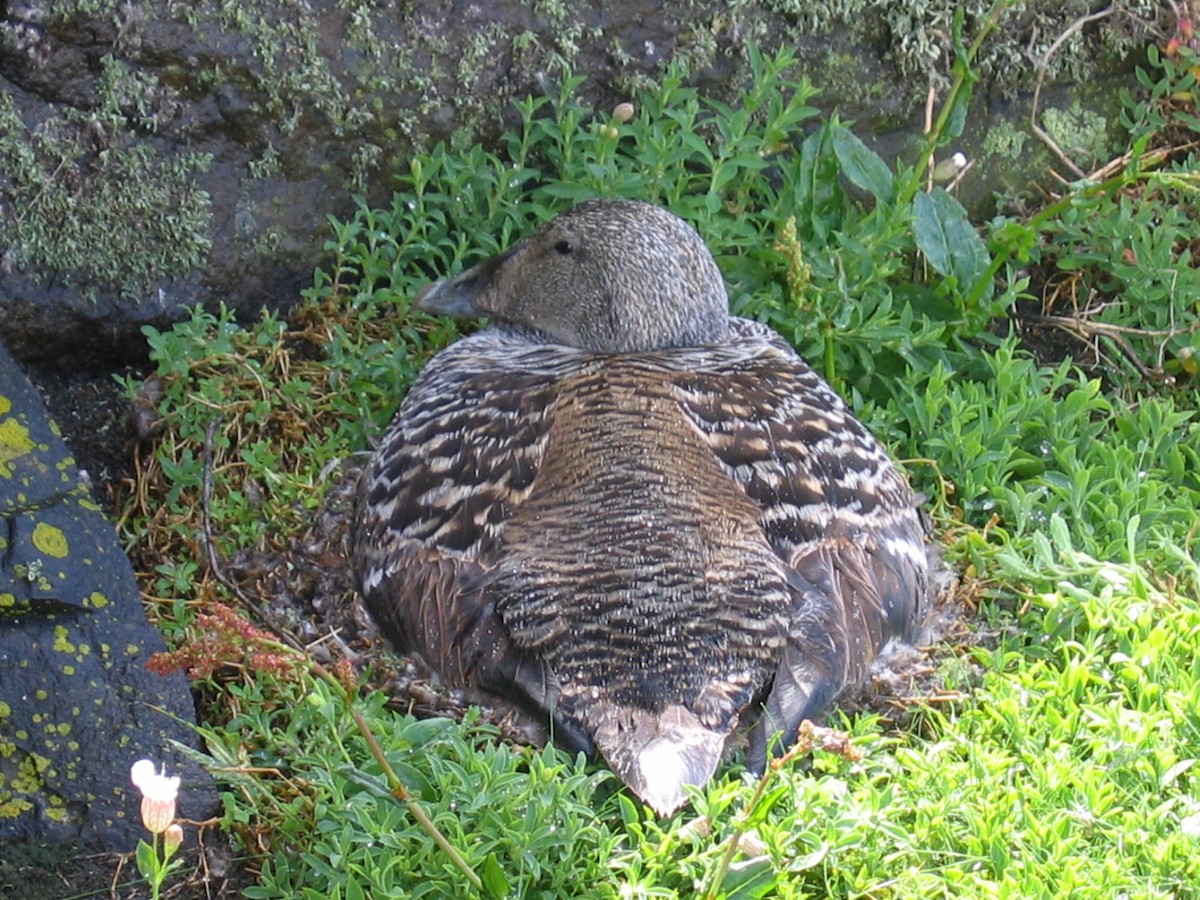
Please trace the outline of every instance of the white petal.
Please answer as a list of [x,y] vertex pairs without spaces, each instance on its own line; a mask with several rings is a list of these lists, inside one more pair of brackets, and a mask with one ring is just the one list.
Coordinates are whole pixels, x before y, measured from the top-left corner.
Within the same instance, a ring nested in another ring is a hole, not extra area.
[[131,777],[132,783],[144,792],[146,784],[152,779],[156,777],[155,765],[150,759],[140,759],[131,766]]

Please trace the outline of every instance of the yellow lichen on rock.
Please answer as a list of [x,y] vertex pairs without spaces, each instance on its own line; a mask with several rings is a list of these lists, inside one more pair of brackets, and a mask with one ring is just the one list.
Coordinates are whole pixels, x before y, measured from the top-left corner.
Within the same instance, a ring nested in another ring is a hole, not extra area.
[[69,629],[62,625],[56,625],[54,631],[54,637],[53,649],[58,652],[70,653],[74,653],[76,649],[74,644],[69,641]]
[[[27,811],[33,809],[33,804],[25,798],[39,793],[42,786],[41,773],[49,767],[49,759],[37,754],[23,754],[9,782],[0,778],[0,819],[14,818]],[[0,757],[8,758],[17,757],[19,752],[17,746],[0,740]]]
[[46,555],[61,559],[67,556],[69,549],[66,537],[61,529],[44,522],[40,522],[35,526],[32,537],[32,541],[37,549]]
[[30,452],[34,447],[34,442],[30,439],[28,429],[11,417],[0,422],[0,477],[9,478],[13,477],[13,470],[8,463]]

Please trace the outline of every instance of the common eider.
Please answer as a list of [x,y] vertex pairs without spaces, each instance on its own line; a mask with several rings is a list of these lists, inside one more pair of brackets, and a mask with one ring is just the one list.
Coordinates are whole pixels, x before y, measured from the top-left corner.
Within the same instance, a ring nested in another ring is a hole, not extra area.
[[362,477],[352,537],[353,564],[363,598],[386,637],[402,652],[419,654],[449,684],[497,695],[549,723],[554,739],[571,750],[598,751],[621,780],[661,815],[682,806],[685,786],[707,783],[737,725],[754,720],[747,765],[761,772],[769,752],[790,746],[803,719],[818,718],[847,685],[858,682],[888,641],[912,639],[922,618],[928,563],[919,499],[878,442],[784,340],[762,323],[730,316],[724,281],[703,240],[691,226],[654,204],[622,200],[590,200],[556,218],[510,249],[420,293],[416,305],[435,314],[488,318],[489,326],[439,352],[418,376]]

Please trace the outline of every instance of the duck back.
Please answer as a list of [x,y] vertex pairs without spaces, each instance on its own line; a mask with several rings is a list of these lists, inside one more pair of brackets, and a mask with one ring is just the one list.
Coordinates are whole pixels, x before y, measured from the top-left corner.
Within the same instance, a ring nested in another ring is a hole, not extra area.
[[858,679],[889,640],[914,635],[925,590],[924,534],[914,495],[885,452],[831,391],[774,332],[756,323],[731,318],[729,339],[718,346],[607,354],[533,342],[519,329],[493,326],[436,356],[414,385],[362,480],[352,554],[366,603],[398,650],[421,654],[448,682],[503,696],[549,722],[556,738],[570,748],[599,751],[620,777],[661,813],[684,801],[683,785],[707,782],[738,723],[761,716],[752,738],[750,766],[761,767],[776,732],[789,744],[801,719],[819,716],[846,685]]

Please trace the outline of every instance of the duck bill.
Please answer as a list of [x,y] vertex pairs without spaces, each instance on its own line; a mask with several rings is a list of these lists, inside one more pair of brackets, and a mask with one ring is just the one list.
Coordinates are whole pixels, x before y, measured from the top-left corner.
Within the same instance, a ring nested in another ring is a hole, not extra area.
[[488,309],[487,300],[490,294],[496,271],[515,251],[516,247],[482,262],[449,279],[436,281],[422,288],[414,300],[415,307],[428,313],[458,318],[473,318],[486,317],[494,314],[494,310]]

